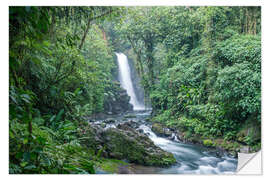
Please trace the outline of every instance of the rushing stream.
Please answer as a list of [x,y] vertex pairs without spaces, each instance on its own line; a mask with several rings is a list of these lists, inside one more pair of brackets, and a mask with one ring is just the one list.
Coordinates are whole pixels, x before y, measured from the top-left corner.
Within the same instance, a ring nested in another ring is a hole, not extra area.
[[218,157],[216,152],[209,151],[207,148],[201,147],[195,145],[187,144],[180,142],[175,136],[173,141],[162,137],[158,137],[155,133],[151,131],[150,127],[144,124],[139,127],[146,133],[155,144],[164,150],[173,154],[177,161],[176,165],[169,168],[160,169],[155,173],[176,174],[218,174],[222,173],[229,174],[233,174],[237,167],[237,160],[224,154],[220,157]]
[[179,141],[176,137],[172,137],[173,140],[161,137],[158,137],[155,133],[151,131],[151,124],[146,121],[145,119],[150,116],[151,111],[147,110],[141,110],[146,108],[145,107],[142,102],[139,102],[134,91],[133,85],[131,79],[130,69],[127,57],[121,53],[116,53],[118,62],[119,70],[119,79],[122,87],[127,90],[128,95],[131,97],[130,102],[133,106],[135,111],[128,114],[133,116],[116,115],[112,115],[108,118],[113,118],[117,120],[112,123],[107,123],[106,122],[106,118],[102,120],[96,121],[94,123],[106,123],[105,128],[115,128],[118,124],[123,123],[130,120],[134,121],[140,125],[136,130],[143,130],[143,132],[149,136],[156,146],[158,146],[164,150],[173,154],[177,161],[177,163],[171,167],[165,168],[148,167],[132,164],[131,163],[132,173],[149,174],[216,174],[233,174],[237,167],[237,159],[230,157],[224,153],[220,152],[217,150],[211,150],[204,147],[190,144],[186,144]]

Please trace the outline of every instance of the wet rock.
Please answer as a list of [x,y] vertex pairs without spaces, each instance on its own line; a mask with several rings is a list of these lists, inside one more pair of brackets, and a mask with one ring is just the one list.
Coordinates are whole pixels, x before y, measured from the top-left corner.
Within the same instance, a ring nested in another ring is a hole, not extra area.
[[126,127],[124,126],[128,126],[130,128],[134,128],[135,129],[139,127],[139,124],[137,122],[133,121],[128,121],[124,123],[118,125],[117,128],[121,128],[119,129]]
[[121,174],[128,174],[132,173],[128,168],[128,166],[127,165],[123,165],[123,166],[118,167],[118,173]]
[[99,125],[103,128],[107,127],[106,126],[106,123],[102,123]]
[[145,117],[145,121],[151,121],[151,118],[147,117],[146,119]]
[[115,123],[116,121],[116,120],[112,118],[109,118],[104,121],[106,123]]
[[167,138],[168,137],[172,135],[172,131],[169,129],[165,128],[162,130],[164,130],[164,134]]
[[123,117],[128,119],[129,118],[136,118],[136,115],[129,114],[131,115],[126,115]]

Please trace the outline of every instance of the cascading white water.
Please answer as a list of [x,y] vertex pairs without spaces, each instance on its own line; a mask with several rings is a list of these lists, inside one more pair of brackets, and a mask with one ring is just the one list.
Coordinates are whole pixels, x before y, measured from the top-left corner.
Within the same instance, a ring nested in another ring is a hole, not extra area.
[[121,85],[126,91],[127,89],[127,93],[131,98],[130,97],[130,102],[133,106],[133,109],[136,110],[144,110],[145,108],[145,106],[141,103],[138,100],[134,91],[134,90],[131,78],[131,74],[129,65],[128,60],[125,54],[121,53],[116,53],[117,57],[118,64],[119,68],[119,77]]
[[171,152],[179,163],[174,166],[164,169],[157,173],[174,174],[228,174],[232,174],[235,172],[237,165],[237,160],[228,156],[224,155],[221,157],[217,157],[212,154],[212,155],[203,149],[190,144],[186,144],[182,142],[178,141],[172,141],[168,139],[162,137],[158,137],[151,129],[151,128],[144,124],[143,124],[138,128],[143,130],[155,144],[167,152]]

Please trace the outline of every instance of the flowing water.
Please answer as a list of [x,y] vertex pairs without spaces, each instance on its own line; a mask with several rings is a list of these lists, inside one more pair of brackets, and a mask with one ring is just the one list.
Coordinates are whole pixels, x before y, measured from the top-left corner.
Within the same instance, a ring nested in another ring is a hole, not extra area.
[[[173,154],[177,161],[177,163],[171,167],[165,168],[147,167],[134,164],[131,165],[133,173],[148,174],[214,174],[233,174],[237,167],[237,159],[231,157],[225,154],[227,153],[222,153],[217,150],[211,150],[204,147],[195,145],[189,144],[184,143],[178,140],[176,136],[172,138],[173,140],[157,136],[151,129],[151,124],[144,120],[150,116],[151,111],[144,110],[144,111],[137,109],[145,109],[144,104],[137,101],[136,95],[134,91],[130,73],[130,69],[127,58],[124,54],[120,53],[116,53],[118,58],[119,72],[119,76],[120,82],[122,87],[127,90],[128,95],[131,97],[130,102],[133,106],[135,111],[131,113],[135,118],[126,118],[122,115],[113,116],[117,121],[113,123],[107,123],[105,128],[115,128],[119,124],[131,120],[141,124],[137,130],[142,129],[149,137],[155,144],[164,150]],[[101,123],[97,121],[96,123]]]
[[237,160],[234,158],[227,156],[229,155],[224,154],[220,156],[217,150],[212,151],[204,147],[199,146],[185,143],[179,141],[175,135],[174,140],[170,140],[162,137],[158,137],[155,133],[151,131],[149,125],[143,124],[139,127],[144,130],[144,131],[155,144],[164,150],[173,154],[177,161],[176,165],[171,167],[167,168],[158,169],[155,173],[168,174],[233,174],[237,167]]
[[[127,118],[123,115],[118,115],[107,117],[117,119],[117,121],[113,123],[107,123],[105,128],[116,128],[118,124],[121,124],[128,121],[132,121],[136,122],[140,125],[136,130],[142,129],[154,143],[157,147],[158,146],[164,150],[173,154],[177,161],[177,163],[171,167],[163,168],[145,166],[133,164],[130,165],[130,173],[143,174],[232,174],[236,171],[237,167],[237,159],[229,156],[227,153],[221,152],[219,150],[211,149],[202,146],[184,143],[178,140],[176,136],[170,139],[162,137],[157,136],[151,129],[151,123],[145,120],[146,118],[150,116],[151,112],[146,110],[144,111],[133,111],[126,114],[134,116],[133,118]],[[96,121],[96,123],[106,122],[106,117],[104,120]]]

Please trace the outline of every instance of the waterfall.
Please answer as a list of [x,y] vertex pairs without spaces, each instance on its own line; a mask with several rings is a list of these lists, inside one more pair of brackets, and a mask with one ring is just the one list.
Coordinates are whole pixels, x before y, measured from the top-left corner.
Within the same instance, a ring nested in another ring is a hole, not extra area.
[[121,53],[116,53],[119,70],[119,78],[121,86],[127,91],[127,93],[130,97],[130,102],[133,106],[133,109],[136,110],[144,110],[145,108],[144,104],[139,102],[137,98],[134,90],[133,85],[131,78],[131,73],[129,65],[128,60],[125,54]]

